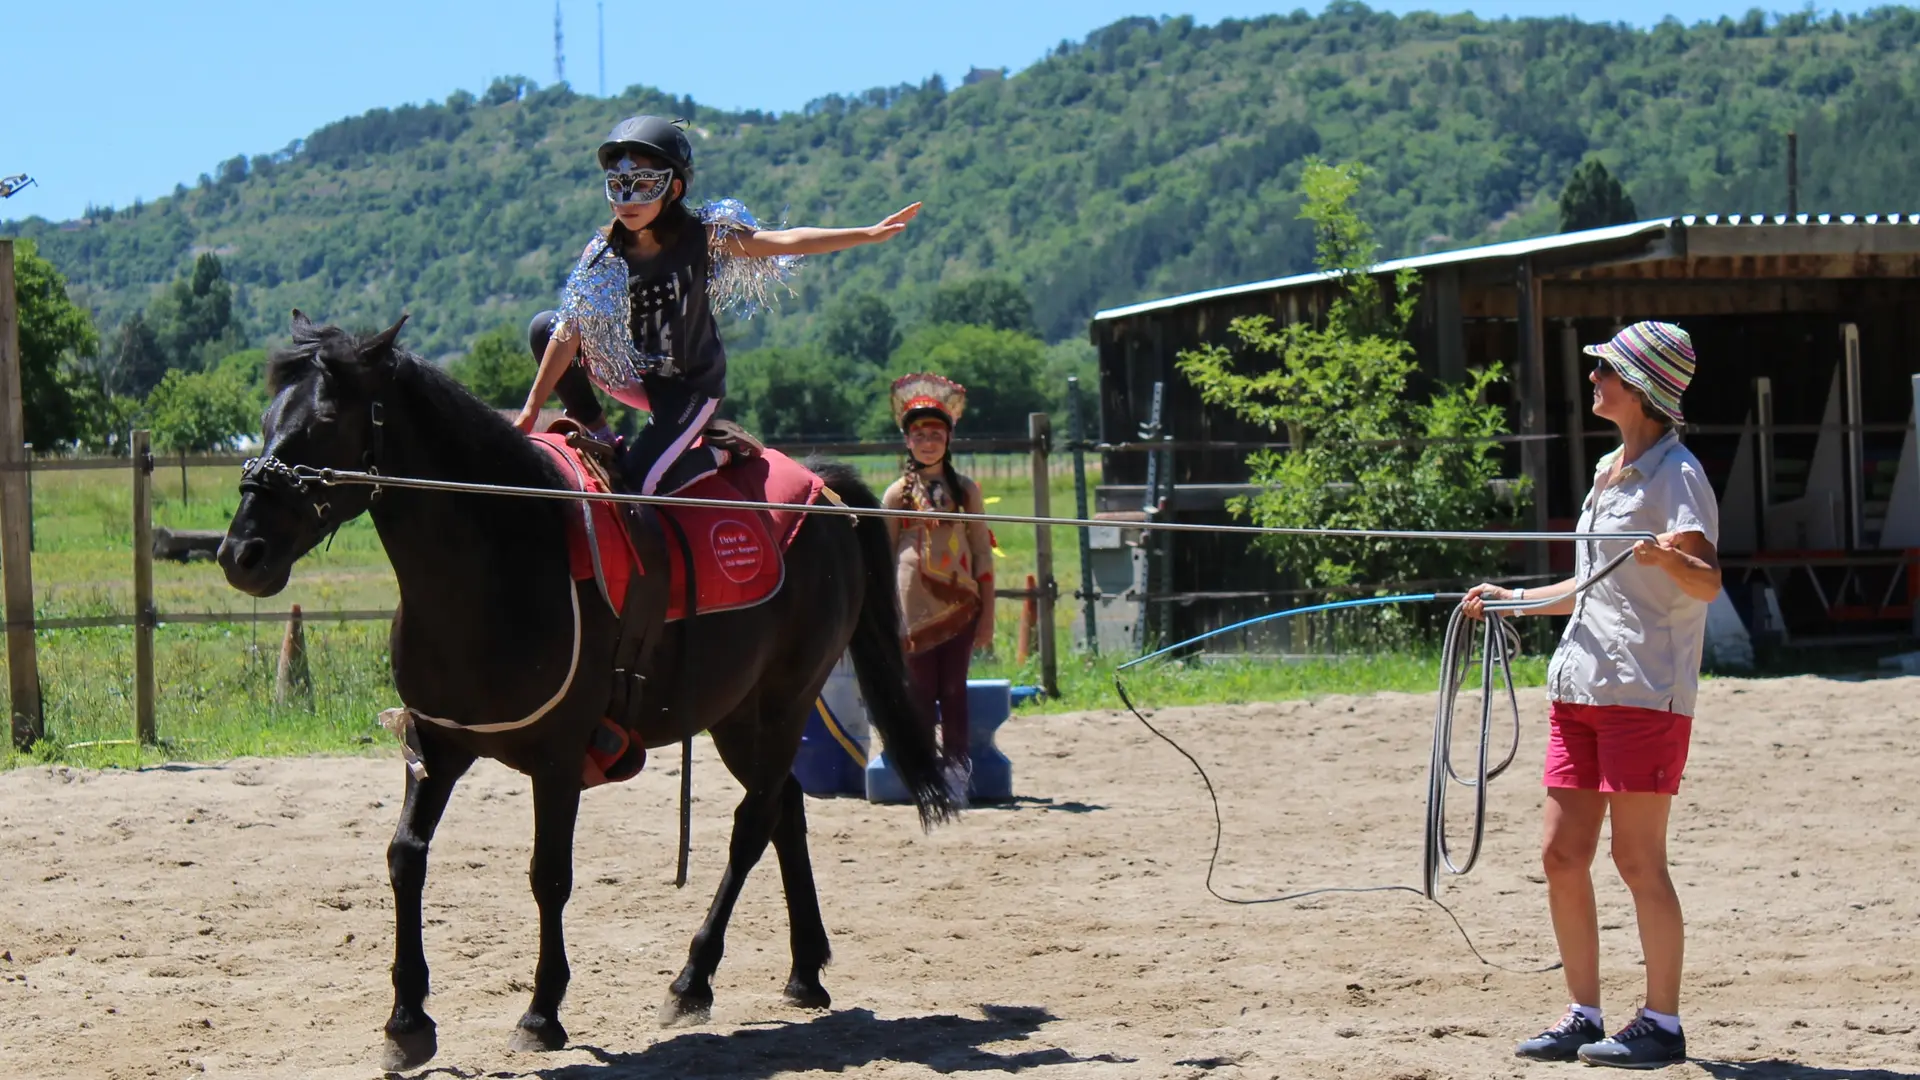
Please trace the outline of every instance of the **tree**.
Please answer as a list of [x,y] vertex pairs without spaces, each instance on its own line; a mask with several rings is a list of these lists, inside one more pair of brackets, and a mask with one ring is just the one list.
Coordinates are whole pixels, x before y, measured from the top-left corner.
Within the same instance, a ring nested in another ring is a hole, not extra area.
[[123,322],[116,336],[110,363],[110,383],[116,391],[143,398],[162,378],[167,368],[167,358],[152,327],[141,312],[136,311]]
[[1633,222],[1638,216],[1632,199],[1599,159],[1590,158],[1575,169],[1562,191],[1559,201],[1560,231],[1564,233]]
[[876,368],[816,348],[768,348],[750,350],[732,358],[729,365],[729,396],[725,407],[742,425],[764,438],[794,440],[812,437],[849,435],[855,431],[865,402],[863,393],[872,382]]
[[12,248],[26,441],[43,450],[82,439],[97,420],[84,407],[90,397],[101,396],[97,381],[82,365],[83,359],[98,351],[99,339],[89,315],[67,296],[65,280],[50,262],[40,257],[33,241],[17,240]]
[[842,297],[827,307],[822,316],[820,339],[827,353],[871,365],[876,368],[884,366],[900,341],[900,335],[891,309],[884,299],[872,293],[854,292]]
[[[1372,271],[1376,249],[1370,228],[1350,206],[1367,174],[1359,165],[1333,166],[1311,160],[1301,177],[1302,216],[1315,225],[1320,268],[1339,275],[1339,292],[1322,326],[1296,322],[1278,327],[1266,316],[1236,318],[1228,328],[1241,353],[1259,358],[1260,371],[1240,372],[1234,350],[1216,343],[1180,353],[1177,368],[1199,388],[1203,400],[1288,437],[1285,452],[1259,451],[1247,460],[1259,494],[1232,500],[1232,510],[1263,526],[1439,530],[1482,529],[1499,514],[1492,486],[1499,463],[1493,438],[1507,430],[1501,409],[1480,403],[1483,392],[1503,376],[1497,364],[1477,370],[1462,384],[1437,384],[1426,402],[1413,400],[1407,391],[1418,366],[1404,332],[1415,305],[1414,274],[1405,270],[1395,279],[1390,297]],[[1263,537],[1266,548],[1309,587],[1340,587],[1356,583],[1462,577],[1489,570],[1493,551],[1478,546],[1395,543],[1306,536]],[[1415,446],[1408,440],[1440,440]]]
[[877,380],[862,433],[880,439],[898,433],[892,422],[887,384],[894,377],[911,372],[930,372],[945,375],[967,387],[968,399],[962,426],[969,436],[1025,435],[1029,413],[1046,411],[1049,399],[1040,384],[1044,348],[1038,339],[1023,333],[977,325],[935,323],[917,328],[906,336],[888,366],[889,377]]
[[1033,337],[1038,337],[1032,303],[1019,283],[1003,275],[989,274],[941,285],[936,291],[928,314],[928,322],[979,326],[1020,333]]
[[146,410],[156,443],[162,448],[179,452],[212,452],[228,448],[236,439],[253,431],[258,421],[248,388],[231,372],[214,371],[189,373],[172,368],[146,399]]
[[448,364],[448,372],[486,403],[497,408],[512,408],[524,404],[535,374],[535,367],[521,333],[511,326],[501,326],[477,337],[466,354]]
[[169,288],[148,307],[147,320],[152,326],[160,349],[170,367],[199,370],[209,367],[214,360],[246,345],[234,318],[231,288],[218,257],[209,251],[199,254],[189,275],[176,279]]

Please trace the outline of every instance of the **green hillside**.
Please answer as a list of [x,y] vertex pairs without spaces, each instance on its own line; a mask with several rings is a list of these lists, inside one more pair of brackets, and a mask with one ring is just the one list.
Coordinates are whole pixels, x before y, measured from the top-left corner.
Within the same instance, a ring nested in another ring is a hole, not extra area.
[[222,257],[246,331],[258,341],[283,333],[289,307],[367,326],[411,310],[410,341],[434,356],[460,352],[477,333],[547,307],[587,234],[605,215],[590,150],[617,118],[646,110],[690,117],[700,160],[695,196],[738,195],[765,216],[810,224],[865,224],[916,198],[928,208],[902,240],[814,261],[781,311],[729,330],[734,347],[805,341],[812,312],[850,289],[879,293],[911,324],[937,283],[992,269],[1024,282],[1045,338],[1079,337],[1097,307],[1304,269],[1312,263],[1311,235],[1295,215],[1299,162],[1309,154],[1370,163],[1378,172],[1362,203],[1389,254],[1554,229],[1554,199],[1578,162],[1597,155],[1622,179],[1642,214],[1784,210],[1783,132],[1800,132],[1803,210],[1868,211],[1920,209],[1920,94],[1915,75],[1920,12],[1892,7],[1854,18],[1795,15],[1637,29],[1560,20],[1482,21],[1469,16],[1389,15],[1338,2],[1315,18],[1302,13],[1201,26],[1186,18],[1117,22],[1015,74],[955,89],[929,82],[823,99],[792,115],[724,112],[641,87],[607,100],[516,79],[425,106],[376,111],[324,127],[276,154],[232,159],[170,197],[66,223],[6,222],[0,232],[33,237],[99,319],[104,337],[209,249]]

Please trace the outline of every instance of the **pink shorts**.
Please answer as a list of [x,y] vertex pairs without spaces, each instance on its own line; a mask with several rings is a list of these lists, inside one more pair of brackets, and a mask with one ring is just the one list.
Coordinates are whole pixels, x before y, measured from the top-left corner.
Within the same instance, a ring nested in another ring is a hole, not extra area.
[[1583,705],[1556,701],[1550,703],[1550,733],[1543,780],[1546,787],[1594,790],[1605,793],[1639,793],[1676,794],[1687,761],[1692,718],[1671,712],[1636,707]]

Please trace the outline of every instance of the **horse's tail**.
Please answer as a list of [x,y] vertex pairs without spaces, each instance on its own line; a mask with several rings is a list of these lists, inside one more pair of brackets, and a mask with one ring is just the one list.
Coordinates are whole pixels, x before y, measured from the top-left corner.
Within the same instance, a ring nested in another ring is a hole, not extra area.
[[[864,570],[862,605],[849,649],[873,727],[883,741],[887,759],[912,796],[924,825],[928,828],[951,817],[954,810],[941,770],[930,723],[922,714],[919,699],[914,692],[904,650],[902,624],[896,595],[895,560],[886,521],[878,516],[860,516],[854,524]],[[878,509],[879,500],[850,465],[815,458],[806,463],[847,506]]]

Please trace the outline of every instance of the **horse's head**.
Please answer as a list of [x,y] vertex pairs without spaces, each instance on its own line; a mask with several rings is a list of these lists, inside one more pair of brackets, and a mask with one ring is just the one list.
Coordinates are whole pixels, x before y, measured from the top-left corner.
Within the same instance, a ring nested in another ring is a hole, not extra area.
[[286,586],[294,562],[337,529],[369,508],[374,493],[369,486],[321,486],[314,469],[363,470],[379,462],[383,403],[397,360],[395,341],[406,316],[384,332],[358,339],[334,326],[316,326],[297,310],[293,313],[291,346],[272,355],[268,368],[269,403],[262,420],[263,451],[242,473],[240,502],[217,557],[230,585],[253,596],[273,596]]

